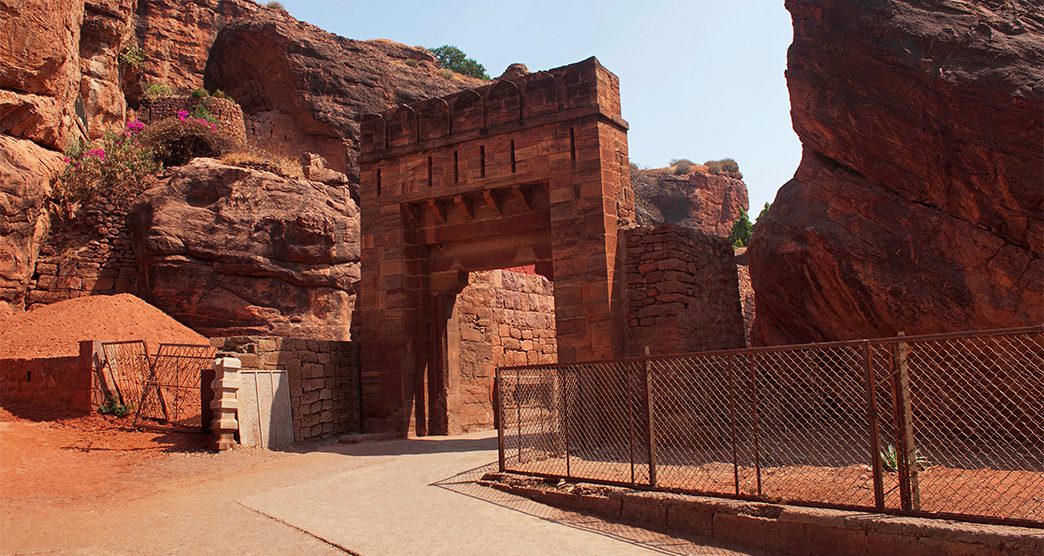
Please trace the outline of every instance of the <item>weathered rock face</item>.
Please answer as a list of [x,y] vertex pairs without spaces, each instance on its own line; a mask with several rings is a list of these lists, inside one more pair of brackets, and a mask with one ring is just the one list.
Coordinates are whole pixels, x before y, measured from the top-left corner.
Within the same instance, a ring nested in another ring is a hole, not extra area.
[[62,165],[61,155],[37,145],[30,141],[0,134],[0,320],[23,311],[26,289],[32,275],[40,245],[47,233],[49,221],[45,202],[51,190],[51,176],[57,173]]
[[434,57],[422,49],[384,40],[358,41],[336,36],[312,25],[287,18],[260,17],[231,23],[221,30],[213,44],[207,64],[205,83],[208,89],[222,89],[236,99],[246,114],[248,140],[271,152],[295,157],[305,150],[325,156],[333,169],[347,173],[352,183],[358,183],[358,164],[359,119],[364,113],[380,112],[402,103],[445,94],[482,83],[477,80],[456,75],[442,77]]
[[45,147],[61,149],[74,136],[76,128],[74,106],[78,92],[80,76],[80,66],[77,54],[80,40],[80,28],[84,10],[83,1],[55,0],[28,2],[13,0],[0,0],[0,70],[0,133],[31,140]]
[[208,336],[263,334],[329,339],[348,339],[359,269],[358,209],[345,188],[301,179],[284,178],[268,172],[225,165],[211,159],[198,159],[176,170],[140,198],[130,216],[136,254],[142,274],[143,297],[183,323]]
[[748,255],[758,304],[753,341],[764,344],[829,340],[906,333],[926,333],[1037,324],[1044,320],[1044,188],[1044,123],[1044,21],[1031,1],[972,3],[891,0],[857,7],[837,0],[789,0],[795,31],[787,68],[794,126],[804,145],[804,156],[794,179],[781,189],[767,217],[757,225]]
[[84,9],[82,1],[55,1],[25,2],[14,0],[0,0],[0,76],[0,319],[23,310],[26,290],[40,247],[49,227],[46,203],[54,177],[62,166],[59,150],[79,134],[74,109],[80,78],[78,48]]
[[[265,7],[250,0],[195,0],[188,2],[177,0],[138,0],[138,4],[135,22],[135,32],[147,59],[140,78],[144,82],[165,83],[176,90],[187,91],[203,86],[203,76],[210,48],[220,30],[229,23],[240,19],[258,17],[289,17],[281,10]],[[140,89],[127,87],[128,101],[137,102]]]
[[717,175],[695,171],[691,173],[676,175],[668,168],[632,170],[632,180],[640,225],[675,224],[699,230],[705,233],[728,238],[733,224],[740,214],[740,209],[748,210],[748,195],[746,186],[740,174],[721,174]]
[[121,77],[120,54],[125,45],[132,44],[134,0],[88,0],[86,4],[79,45],[79,52],[82,74],[79,91],[84,104],[89,137],[100,138],[105,131],[120,128],[125,120],[126,104]]

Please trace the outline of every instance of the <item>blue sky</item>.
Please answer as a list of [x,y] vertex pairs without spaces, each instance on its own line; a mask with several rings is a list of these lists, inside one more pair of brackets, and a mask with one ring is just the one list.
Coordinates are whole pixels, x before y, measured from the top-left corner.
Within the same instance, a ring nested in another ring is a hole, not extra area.
[[792,129],[785,78],[786,50],[792,39],[791,21],[780,0],[648,0],[644,1],[546,0],[505,2],[461,0],[413,1],[281,0],[293,16],[337,34],[356,39],[384,38],[427,47],[454,44],[484,65],[494,78],[511,62],[522,62],[532,70],[556,67],[594,56],[621,78],[623,114],[630,124],[629,147],[632,162],[649,167],[665,166],[671,158],[689,158],[697,162],[729,156],[738,160],[750,192],[754,215],[794,173],[802,150]]

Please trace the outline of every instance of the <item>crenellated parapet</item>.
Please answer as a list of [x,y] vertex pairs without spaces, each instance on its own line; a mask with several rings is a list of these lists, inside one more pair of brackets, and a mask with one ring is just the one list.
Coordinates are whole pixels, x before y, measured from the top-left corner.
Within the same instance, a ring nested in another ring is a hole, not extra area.
[[628,124],[621,117],[619,95],[619,78],[592,57],[575,64],[529,74],[513,80],[498,80],[486,86],[403,105],[381,113],[365,114],[361,120],[361,161],[464,141],[486,134],[502,133],[534,125],[596,114],[626,130]]

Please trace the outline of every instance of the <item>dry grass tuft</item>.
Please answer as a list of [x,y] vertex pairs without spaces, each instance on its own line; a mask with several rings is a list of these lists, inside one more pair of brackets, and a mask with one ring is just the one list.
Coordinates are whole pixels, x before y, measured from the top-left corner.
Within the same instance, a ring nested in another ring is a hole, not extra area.
[[288,178],[304,178],[301,165],[298,161],[286,156],[278,156],[258,149],[235,150],[224,154],[220,157],[221,161],[231,165],[266,171]]

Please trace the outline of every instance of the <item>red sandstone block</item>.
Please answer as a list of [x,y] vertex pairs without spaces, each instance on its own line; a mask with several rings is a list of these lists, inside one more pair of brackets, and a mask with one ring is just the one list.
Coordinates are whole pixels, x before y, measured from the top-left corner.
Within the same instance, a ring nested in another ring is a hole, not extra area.
[[688,508],[675,506],[668,506],[667,521],[669,529],[687,533],[704,536],[709,536],[712,532],[713,512],[709,510]]
[[655,500],[645,501],[632,498],[624,498],[622,502],[621,513],[621,518],[631,523],[637,523],[656,526],[666,526],[667,522],[667,506]]
[[863,556],[868,555],[867,546],[867,533],[862,529],[853,529],[829,527],[816,527],[809,529],[808,540],[808,554],[814,556],[818,555],[843,556]]

